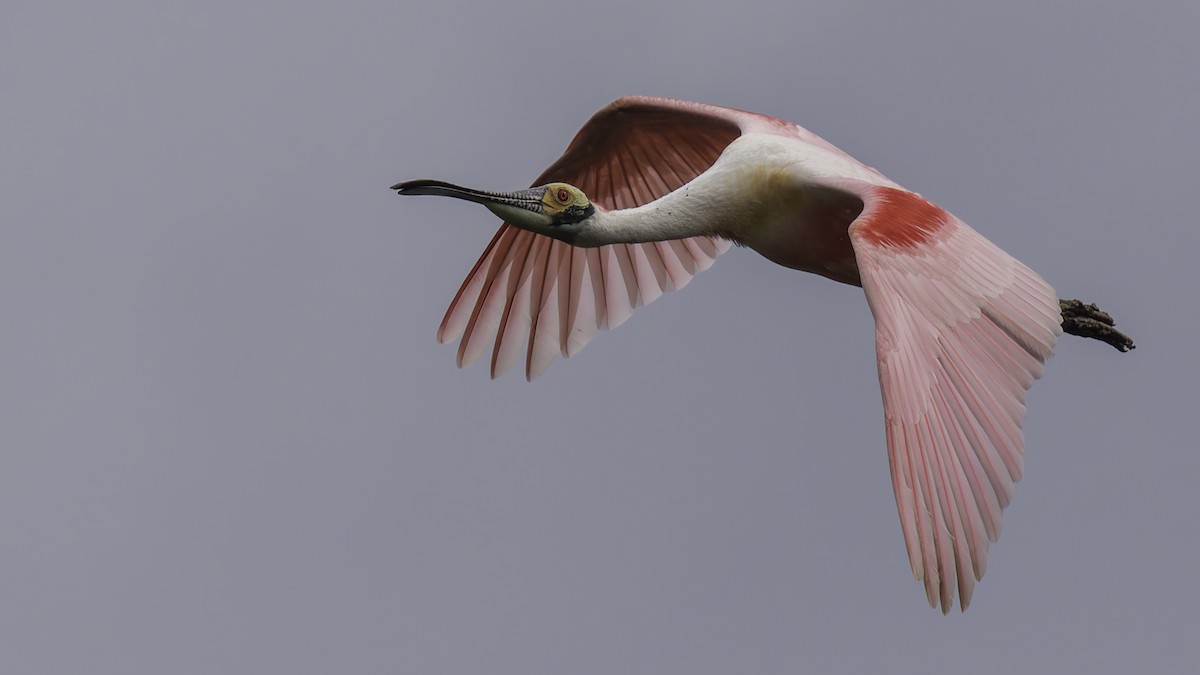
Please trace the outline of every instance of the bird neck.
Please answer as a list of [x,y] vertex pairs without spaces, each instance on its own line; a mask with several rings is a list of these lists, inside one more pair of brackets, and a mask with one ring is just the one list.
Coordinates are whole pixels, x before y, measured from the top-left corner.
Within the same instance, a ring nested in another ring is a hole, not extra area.
[[619,243],[638,243],[678,239],[704,235],[733,238],[733,225],[738,221],[736,211],[730,207],[736,201],[724,199],[711,191],[699,190],[694,182],[640,207],[607,211],[598,208],[594,216],[578,233],[574,245],[588,247]]

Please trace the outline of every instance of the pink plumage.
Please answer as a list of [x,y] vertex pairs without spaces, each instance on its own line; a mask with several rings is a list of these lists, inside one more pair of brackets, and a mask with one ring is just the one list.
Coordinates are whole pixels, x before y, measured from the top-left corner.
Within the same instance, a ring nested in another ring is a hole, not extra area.
[[[956,596],[964,610],[986,568],[988,547],[1000,534],[1001,510],[1009,504],[1022,469],[1024,400],[1062,330],[1059,301],[1053,289],[1036,274],[950,214],[796,124],[752,113],[688,102],[630,96],[612,103],[587,122],[561,157],[533,182],[537,188],[513,193],[485,193],[434,181],[413,181],[395,186],[403,194],[442,194],[479,202],[508,216],[450,304],[437,336],[442,343],[459,339],[458,365],[465,366],[492,350],[491,375],[499,376],[524,356],[529,380],[540,376],[558,355],[574,356],[600,331],[619,326],[638,308],[684,285],[737,242],[782,265],[862,286],[875,319],[878,366],[893,487],[912,571],[924,584],[930,605],[948,612]],[[591,200],[587,210],[571,220],[547,195],[569,196],[576,189]]]
[[843,184],[863,197],[866,208],[849,228],[865,292],[876,322],[876,343],[890,463],[897,504],[914,575],[924,581],[930,605],[952,606],[956,587],[962,608],[968,607],[975,583],[986,570],[988,544],[1000,535],[1000,510],[1010,502],[1014,483],[1020,478],[1024,442],[1021,430],[1025,392],[1041,374],[1061,329],[1057,294],[1039,276],[949,214],[910,192],[877,186]]

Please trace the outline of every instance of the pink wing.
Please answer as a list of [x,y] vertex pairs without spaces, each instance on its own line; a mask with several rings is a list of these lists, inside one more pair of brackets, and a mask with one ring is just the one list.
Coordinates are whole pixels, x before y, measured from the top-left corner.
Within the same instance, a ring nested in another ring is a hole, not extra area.
[[[438,333],[440,343],[461,337],[457,360],[459,367],[467,366],[492,348],[491,374],[494,378],[510,368],[525,353],[527,379],[537,378],[559,354],[568,357],[582,349],[598,331],[619,326],[635,309],[685,285],[732,245],[728,241],[707,237],[639,244],[619,244],[590,249],[578,248],[504,223],[465,280],[446,313]],[[534,186],[560,180],[580,187],[594,202],[607,209],[629,208],[648,203],[684,185],[711,166],[729,143],[748,130],[788,124],[768,117],[707,105],[642,97],[626,97],[612,103],[592,117],[578,133],[562,156],[534,181]]]
[[949,612],[957,588],[962,610],[969,605],[975,582],[985,573],[988,545],[1000,534],[1001,510],[1010,503],[1015,482],[1021,477],[1024,442],[1021,429],[1026,391],[1039,376],[1060,332],[1061,317],[1056,292],[1040,277],[947,212],[911,192],[850,181],[838,181],[863,199],[866,208],[849,229],[866,295],[876,322],[876,344],[892,479],[909,558],[916,578],[924,582],[930,605]]

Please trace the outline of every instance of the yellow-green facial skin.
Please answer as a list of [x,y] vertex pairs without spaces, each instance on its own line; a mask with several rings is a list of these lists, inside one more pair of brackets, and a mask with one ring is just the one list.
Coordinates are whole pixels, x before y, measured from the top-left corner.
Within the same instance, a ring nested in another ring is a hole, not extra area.
[[545,186],[546,190],[542,200],[545,214],[552,217],[572,207],[582,210],[587,208],[590,203],[583,191],[571,185],[564,183],[551,183]]

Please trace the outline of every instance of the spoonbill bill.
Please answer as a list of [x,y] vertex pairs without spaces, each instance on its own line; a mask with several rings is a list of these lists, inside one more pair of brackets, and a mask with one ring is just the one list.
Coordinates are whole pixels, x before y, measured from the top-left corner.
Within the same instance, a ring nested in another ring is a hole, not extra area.
[[461,368],[491,351],[491,376],[502,374],[524,355],[526,378],[536,379],[558,355],[573,356],[600,331],[621,325],[636,308],[683,286],[734,244],[747,247],[778,264],[862,287],[876,324],[876,350],[892,482],[909,561],[932,606],[948,613],[957,596],[964,611],[986,569],[988,548],[999,536],[1002,515],[1022,474],[1024,398],[1063,331],[1103,340],[1124,352],[1134,346],[1096,306],[1060,298],[1040,276],[936,204],[904,188],[799,125],[767,116],[705,104],[645,97],[625,97],[598,111],[581,129],[562,155],[524,191],[488,192],[433,180],[411,180],[392,186],[399,195],[439,195],[480,203],[505,221],[452,300],[438,332],[439,342],[460,341],[456,360]]

